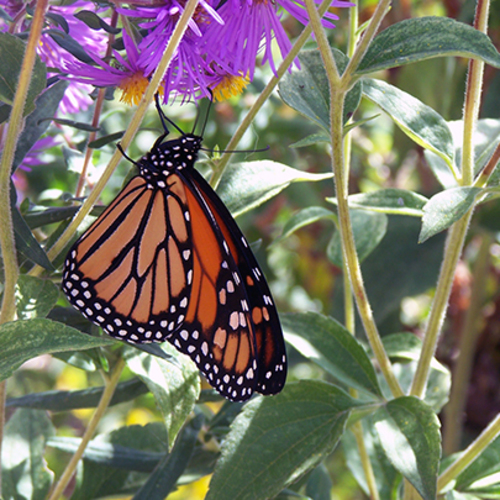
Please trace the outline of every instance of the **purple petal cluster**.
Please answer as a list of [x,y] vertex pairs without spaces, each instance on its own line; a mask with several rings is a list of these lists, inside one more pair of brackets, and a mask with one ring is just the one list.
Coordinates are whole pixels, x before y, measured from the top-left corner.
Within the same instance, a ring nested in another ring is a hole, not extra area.
[[[88,95],[92,87],[113,87],[121,90],[121,99],[128,104],[138,104],[151,76],[156,69],[185,6],[186,0],[159,0],[152,2],[127,3],[127,7],[117,7],[115,12],[98,7],[94,3],[78,0],[68,5],[50,5],[46,26],[39,49],[40,56],[54,74],[71,82],[60,110],[65,113],[85,109],[91,101]],[[283,59],[291,49],[291,42],[281,22],[286,12],[304,24],[309,21],[303,0],[200,0],[195,13],[164,77],[161,90],[166,101],[179,97],[183,102],[212,94],[217,99],[225,99],[239,93],[253,77],[257,60],[269,65],[274,73],[277,68],[277,52]],[[0,20],[0,30],[23,31],[29,26],[28,5],[18,0],[0,0],[0,5],[12,18],[12,22]],[[333,12],[328,12],[323,21],[326,27],[335,27],[332,21],[339,19]],[[339,8],[352,6],[347,0],[332,0],[332,7]]]

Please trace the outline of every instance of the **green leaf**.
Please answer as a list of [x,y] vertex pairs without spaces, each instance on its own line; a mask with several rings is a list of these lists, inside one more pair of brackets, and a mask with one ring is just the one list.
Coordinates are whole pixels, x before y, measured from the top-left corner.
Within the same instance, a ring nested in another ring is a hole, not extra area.
[[84,334],[73,328],[44,318],[33,319],[6,323],[0,326],[0,380],[6,379],[24,362],[42,354],[86,349],[111,345],[115,345],[117,341],[103,337],[94,337]]
[[[304,50],[299,53],[300,69],[294,68],[291,73],[286,73],[279,83],[279,93],[284,102],[316,123],[326,131],[330,130],[329,103],[329,85],[323,61],[318,50]],[[362,89],[362,85],[359,81],[347,94],[344,106],[343,122],[346,123],[358,107]],[[336,49],[331,49],[340,73],[344,72],[349,60],[346,55]]]
[[20,165],[26,155],[37,141],[50,125],[50,121],[45,119],[54,116],[66,89],[70,82],[60,80],[44,91],[36,100],[36,109],[26,118],[25,125],[17,143],[12,170],[13,171]]
[[[15,93],[17,89],[20,71],[24,56],[26,44],[19,38],[8,33],[2,32],[0,34],[0,100],[7,104],[12,105]],[[25,117],[35,109],[35,98],[45,89],[46,83],[46,68],[37,54],[25,105],[24,112]]]
[[[358,257],[361,262],[376,248],[383,238],[387,229],[387,217],[385,214],[363,210],[350,209],[351,220]],[[342,249],[340,235],[339,231],[335,231],[329,244],[327,250],[327,254],[330,261],[337,266],[342,268]]]
[[[417,244],[421,221],[412,217],[388,216],[389,222],[386,235],[378,246],[365,260],[362,264],[362,271],[368,295],[378,325],[393,314],[398,318],[402,298],[416,295],[426,292],[435,285],[442,261],[444,240],[444,234],[440,234],[422,244]],[[342,300],[334,300],[332,316],[344,322],[344,312]],[[342,295],[340,282],[339,287],[335,296]]]
[[422,220],[422,226],[419,238],[419,243],[422,243],[436,234],[448,228],[466,214],[469,209],[472,208],[478,195],[485,190],[473,187],[458,187],[442,191],[432,197],[427,203],[424,208],[424,214]]
[[315,133],[317,134],[312,134],[294,143],[289,146],[291,148],[297,148],[310,146],[319,143],[331,143],[331,137],[325,134],[319,133]]
[[283,228],[283,232],[278,241],[280,241],[288,237],[299,229],[320,220],[336,220],[337,218],[335,213],[327,209],[320,206],[312,206],[303,209],[295,213],[286,223]]
[[311,473],[307,481],[305,494],[310,498],[314,500],[331,500],[331,492],[333,484],[328,470],[324,464],[319,464]]
[[17,315],[19,319],[26,320],[38,317],[45,317],[55,305],[59,296],[59,290],[56,285],[50,281],[26,275],[20,275],[16,287],[16,305]]
[[342,325],[332,318],[316,313],[309,312],[305,313],[283,314],[280,317],[287,341],[305,357],[319,365],[338,380],[348,386],[359,390],[370,395],[381,396],[381,392],[373,366],[365,350],[352,334],[345,329]]
[[[500,120],[496,119],[483,119],[478,121],[473,135],[474,153],[474,176],[482,171],[500,141]],[[423,152],[435,176],[444,188],[458,187],[456,178],[451,174],[447,165],[444,165],[442,159],[431,152],[427,150]],[[455,164],[460,166],[462,157],[462,146],[464,133],[462,120],[447,122],[452,135],[455,151]],[[497,166],[488,183],[489,186],[497,186],[500,182],[500,170]]]
[[94,12],[87,10],[81,10],[73,15],[83,22],[89,27],[94,30],[104,29],[107,33],[117,34],[121,32],[121,29],[113,27],[108,24],[96,14]]
[[229,165],[224,171],[218,187],[217,192],[226,206],[235,217],[244,213],[260,205],[278,194],[293,182],[318,181],[331,178],[333,174],[315,174],[301,171],[273,161],[266,160]]
[[[114,496],[130,496],[130,488],[132,484],[136,486],[146,480],[147,476],[138,472],[150,473],[163,457],[168,449],[165,427],[162,423],[156,422],[142,426],[136,425],[122,427],[108,434],[101,434],[89,443],[84,453],[83,470],[79,475],[79,480],[76,485],[72,500],[84,500]],[[59,437],[50,439],[48,445],[72,454],[80,443],[80,439]]]
[[[377,434],[373,426],[363,425],[363,441],[373,469],[377,490],[381,499],[393,499],[395,491],[403,478],[394,468],[386,457]],[[346,463],[359,485],[368,496],[369,492],[362,460],[359,453],[359,448],[352,430],[348,429],[343,435],[341,441]]]
[[[431,363],[431,368],[423,400],[427,404],[437,413],[441,410],[448,401],[451,387],[451,374],[448,368],[433,359]],[[420,355],[421,343],[414,340],[411,342],[416,343],[414,353],[409,346],[400,350],[391,350],[389,356],[396,361],[393,365],[393,370],[398,381],[404,393],[409,393],[417,366],[417,361],[412,359],[418,359]],[[387,399],[391,399],[391,392],[386,382],[383,377],[379,377],[380,385]],[[400,333],[387,336],[390,343],[394,337],[401,336],[415,337],[411,334]],[[386,349],[393,349],[394,345],[389,344]],[[386,335],[383,338],[384,347],[386,346],[385,341]]]
[[94,149],[98,149],[110,143],[117,141],[123,137],[124,131],[120,131],[115,133],[100,137],[97,139],[93,141],[88,144],[88,147]]
[[[388,214],[403,215],[421,217],[423,213],[423,208],[429,199],[415,192],[402,189],[388,188],[366,193],[357,193],[348,197],[349,207],[354,208],[363,208]],[[328,200],[336,203],[335,199]]]
[[440,435],[440,424],[433,410],[417,398],[411,396],[407,396],[390,401],[384,406],[376,410],[372,418],[382,446],[387,457],[395,468],[416,488],[424,500],[435,500],[436,496],[438,467],[441,456]]
[[173,491],[178,480],[186,468],[192,455],[202,425],[204,420],[203,415],[200,413],[183,427],[171,452],[165,455],[146,482],[134,496],[132,500],[164,500],[171,491]]
[[167,343],[163,343],[161,348],[169,354],[176,357],[179,367],[163,360],[140,352],[135,349],[127,349],[126,356],[127,365],[148,387],[153,394],[159,409],[162,414],[168,432],[169,446],[171,448],[179,431],[194,407],[200,392],[199,371],[189,357],[179,354],[175,347]]
[[223,443],[222,454],[217,464],[206,500],[235,500],[271,498],[278,494],[283,488],[314,467],[332,452],[344,430],[350,409],[360,404],[339,389],[321,381],[301,381],[287,384],[279,395],[272,397],[258,397],[246,404],[231,426],[231,431]]
[[462,471],[456,479],[455,489],[463,491],[468,490],[475,489],[479,487],[484,487],[485,483],[490,479],[499,484],[500,464],[500,435],[490,443],[477,457],[471,464]]
[[[97,407],[103,392],[103,387],[91,387],[93,388],[75,391],[63,391],[57,390],[30,394],[25,396],[7,399],[6,403],[6,407],[18,407],[48,410],[58,412],[86,408],[93,408]],[[131,401],[140,396],[149,392],[149,390],[145,384],[137,378],[134,378],[125,382],[121,382],[117,387],[109,404],[111,406],[124,402]]]
[[420,17],[422,18],[404,20],[389,27],[376,36],[357,69],[357,74],[365,74],[435,57],[455,56],[479,59],[495,67],[500,67],[500,55],[494,46],[489,37],[470,26],[445,17]]
[[16,194],[14,185],[11,179],[10,194],[10,203],[15,239],[16,249],[31,261],[49,270],[54,270],[54,269],[44,250],[36,239],[16,206]]
[[2,491],[4,499],[21,499],[42,500],[46,498],[54,477],[53,473],[48,470],[44,458],[45,447],[47,439],[55,433],[53,426],[46,412],[34,410],[21,410],[14,412],[6,426],[2,447]]
[[468,494],[466,493],[462,493],[455,491],[447,491],[444,497],[444,500],[480,500],[488,497],[480,497],[473,495]]
[[454,151],[452,135],[444,118],[431,108],[409,94],[391,85],[380,80],[370,79],[363,79],[363,94],[370,100],[378,105],[391,117],[404,133],[419,145],[437,154],[451,167],[454,159]]

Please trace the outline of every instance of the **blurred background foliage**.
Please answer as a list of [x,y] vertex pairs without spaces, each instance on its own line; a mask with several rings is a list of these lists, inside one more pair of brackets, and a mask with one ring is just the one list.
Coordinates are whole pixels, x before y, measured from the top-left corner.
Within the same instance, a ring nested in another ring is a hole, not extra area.
[[[334,195],[331,179],[319,182],[293,185],[264,205],[238,218],[238,223],[254,249],[267,277],[280,311],[316,311],[331,315],[343,322],[342,270],[329,261],[327,250],[335,228],[324,220],[307,226],[278,241],[285,224],[297,210],[311,206],[333,207],[324,200]],[[478,209],[461,264],[456,275],[447,319],[438,352],[438,359],[449,366],[453,364],[461,322],[470,300],[471,276],[469,262],[474,260],[478,250],[477,235],[488,234],[492,242],[490,267],[485,290],[486,298],[471,385],[467,398],[464,441],[469,442],[500,410],[500,297],[498,293],[500,277],[500,200]],[[387,233],[380,245],[362,264],[369,295],[382,334],[407,331],[419,334],[428,309],[442,256],[443,235],[435,236],[423,245],[417,245],[419,219],[391,215]],[[392,121],[371,103],[363,99],[356,113],[357,120],[373,117],[366,124],[354,129],[350,192],[368,191],[384,187],[411,189],[429,197],[440,189],[427,164],[422,150],[397,128]],[[238,147],[249,152],[237,154],[237,160],[271,159],[310,172],[323,173],[331,171],[328,146],[319,144],[301,149],[290,146],[318,129],[313,124],[284,104],[276,93],[267,103]],[[64,143],[44,151],[42,164],[16,174],[17,201],[22,205],[65,206],[77,185],[87,133],[62,126]],[[461,119],[467,61],[459,58],[440,58],[396,68],[377,75],[432,107],[448,120]],[[73,390],[102,385],[101,377],[87,365],[85,371],[48,355],[28,362],[8,380],[9,397],[50,390]],[[267,67],[259,70],[243,96],[213,105],[205,135],[205,147],[223,149],[242,118],[272,74]],[[468,0],[398,0],[384,20],[384,28],[405,19],[429,15],[446,16],[468,23],[472,21],[475,2]],[[108,432],[121,426],[163,421],[150,394],[145,394],[132,401],[111,407],[100,424],[99,433]],[[364,497],[338,449],[325,464],[332,481],[332,498],[353,500]],[[500,73],[486,66],[484,95],[481,118],[500,118]],[[136,159],[150,149],[161,128],[156,112],[152,107],[127,154]],[[60,436],[80,436],[92,410],[77,410],[53,415]],[[100,135],[108,135],[125,129],[132,111],[113,99],[108,102]],[[325,377],[324,372],[307,362],[297,352],[289,352],[291,369],[288,380]],[[124,158],[101,196],[101,204],[108,204],[117,193],[134,167]],[[190,130],[197,114],[196,106],[189,104],[166,109],[168,116],[184,130]],[[183,487],[169,497],[176,500],[204,498],[210,478],[204,477]],[[93,169],[89,175],[90,186],[98,178],[113,151],[113,143],[95,151]],[[489,36],[500,49],[500,0],[495,0],[491,7]],[[343,11],[336,30],[330,33],[333,46],[346,50],[347,12]],[[60,474],[70,456],[48,449],[49,468]],[[368,20],[376,4],[375,0],[365,0],[360,3],[360,22]],[[292,18],[284,22],[288,31],[296,36],[302,27]],[[46,237],[56,225],[38,229],[40,237]],[[217,411],[223,403],[206,403],[208,411]],[[83,122],[91,122],[91,111],[77,119]],[[250,151],[267,147],[268,151],[256,153]],[[208,173],[206,166],[199,164],[200,169]],[[123,380],[131,377],[125,370]],[[59,305],[67,305],[61,297]]]

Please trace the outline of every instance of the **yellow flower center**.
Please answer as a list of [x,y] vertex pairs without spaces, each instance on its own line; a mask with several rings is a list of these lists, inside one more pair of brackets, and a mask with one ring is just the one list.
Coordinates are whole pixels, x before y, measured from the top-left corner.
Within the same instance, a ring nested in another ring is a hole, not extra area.
[[227,75],[222,78],[222,79],[213,89],[213,96],[215,101],[221,101],[229,99],[234,96],[241,94],[244,89],[245,89],[249,82],[248,77]]
[[119,87],[122,91],[122,94],[120,100],[131,106],[132,105],[137,105],[140,101],[149,83],[148,79],[144,76],[142,71],[140,71],[126,78],[120,83]]

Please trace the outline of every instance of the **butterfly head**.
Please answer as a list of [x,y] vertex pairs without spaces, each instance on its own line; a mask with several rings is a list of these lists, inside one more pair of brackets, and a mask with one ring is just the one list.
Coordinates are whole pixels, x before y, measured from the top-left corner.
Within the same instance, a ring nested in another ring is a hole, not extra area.
[[202,137],[192,134],[185,134],[178,138],[164,142],[156,143],[152,149],[138,162],[140,169],[142,175],[147,178],[167,177],[173,173],[186,168],[193,168],[198,156],[198,151],[200,150],[202,142]]

